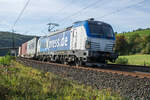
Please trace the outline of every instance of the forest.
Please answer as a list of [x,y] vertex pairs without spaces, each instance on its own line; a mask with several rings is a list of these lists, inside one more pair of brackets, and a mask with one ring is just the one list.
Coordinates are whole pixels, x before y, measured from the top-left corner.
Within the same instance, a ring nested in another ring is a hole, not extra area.
[[119,54],[120,55],[126,55],[141,54],[150,54],[150,28],[146,28],[148,29],[141,29],[135,30],[132,32],[126,32],[118,34],[116,34],[116,39],[115,52]]

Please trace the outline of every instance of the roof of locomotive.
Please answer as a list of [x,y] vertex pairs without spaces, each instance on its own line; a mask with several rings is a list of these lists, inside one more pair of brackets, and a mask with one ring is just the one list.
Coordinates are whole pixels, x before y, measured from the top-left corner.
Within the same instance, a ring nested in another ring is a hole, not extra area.
[[95,24],[99,23],[98,24],[108,25],[111,26],[109,24],[102,21],[96,21],[93,19],[88,19],[90,20],[78,21],[73,23],[73,27],[76,27],[84,25],[87,23],[91,23]]
[[80,21],[74,22],[72,26],[66,28],[61,30],[57,30],[52,32],[48,35],[46,36],[42,36],[42,38],[52,36],[66,31],[71,30],[72,27],[76,27],[84,25],[87,23],[96,23],[94,24],[98,23],[101,24],[110,25],[106,23],[101,21],[95,21],[94,19],[90,19],[88,20]]
[[72,26],[71,27],[67,27],[67,28],[61,30],[57,30],[52,32],[48,35],[44,36],[42,36],[42,38],[52,36],[57,34],[60,33],[70,30],[71,30]]

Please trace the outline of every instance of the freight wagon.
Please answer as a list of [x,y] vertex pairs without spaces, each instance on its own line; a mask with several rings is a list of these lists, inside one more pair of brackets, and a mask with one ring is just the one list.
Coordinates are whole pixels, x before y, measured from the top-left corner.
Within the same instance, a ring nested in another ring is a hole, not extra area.
[[32,40],[28,41],[25,43],[20,46],[22,47],[19,47],[19,51],[18,54],[20,57],[29,58],[35,58],[37,53],[37,45],[38,37],[33,38]]
[[31,40],[27,42],[27,47],[26,58],[35,58],[37,53],[37,45],[38,37],[36,37]]
[[27,49],[27,42],[23,44],[22,43],[21,50],[21,55],[19,56],[23,57],[26,57]]

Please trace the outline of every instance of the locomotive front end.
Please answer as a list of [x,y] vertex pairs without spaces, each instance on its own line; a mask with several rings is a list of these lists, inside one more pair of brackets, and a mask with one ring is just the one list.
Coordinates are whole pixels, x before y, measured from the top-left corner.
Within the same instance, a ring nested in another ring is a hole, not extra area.
[[88,62],[100,62],[104,63],[108,61],[108,60],[112,62],[113,62],[117,59],[118,55],[115,53],[114,52],[115,40],[115,36],[114,32],[112,28],[109,24],[103,22],[91,20],[89,20],[87,26],[85,27],[88,27],[86,31],[87,33],[87,38],[86,42],[85,47],[89,52],[88,57]]

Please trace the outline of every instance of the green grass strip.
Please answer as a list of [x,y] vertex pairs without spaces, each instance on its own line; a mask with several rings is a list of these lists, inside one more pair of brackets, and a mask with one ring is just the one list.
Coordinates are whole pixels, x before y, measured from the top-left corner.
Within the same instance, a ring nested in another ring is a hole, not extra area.
[[118,58],[127,58],[128,60],[128,64],[133,65],[140,65],[144,66],[142,65],[149,66],[150,66],[150,55],[130,55],[128,56],[121,56]]
[[90,86],[80,85],[67,79],[62,78],[53,74],[49,72],[45,73],[36,69],[24,66],[16,62],[13,62],[12,66],[8,67],[0,67],[0,96],[2,100],[126,100],[122,98],[118,95],[119,94],[113,93],[109,90],[93,90]]

